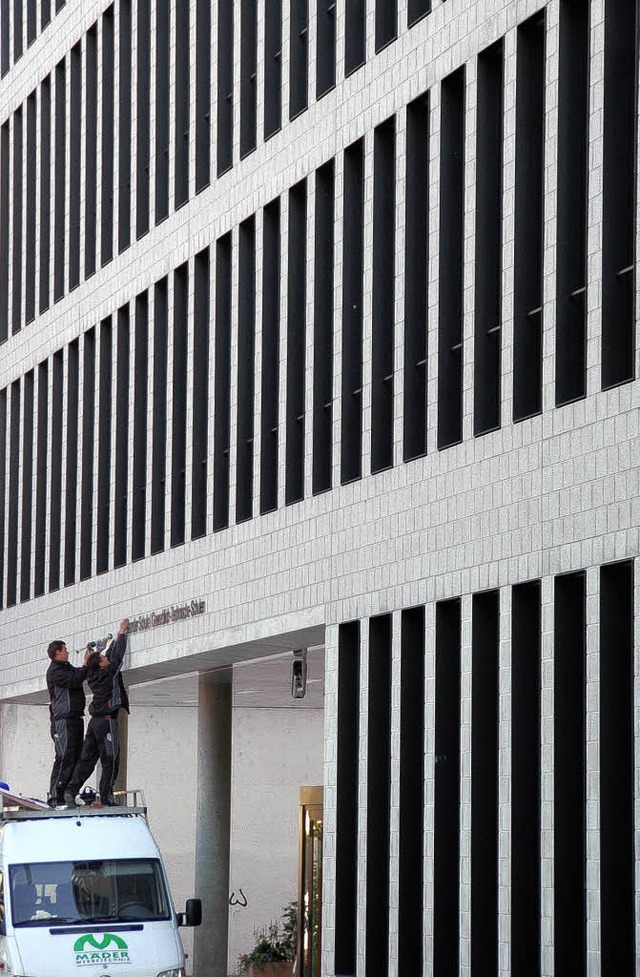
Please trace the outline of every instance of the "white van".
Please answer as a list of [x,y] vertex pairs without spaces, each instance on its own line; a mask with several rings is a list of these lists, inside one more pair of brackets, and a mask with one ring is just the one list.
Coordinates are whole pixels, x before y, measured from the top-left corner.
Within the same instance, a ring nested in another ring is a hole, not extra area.
[[184,913],[175,913],[161,856],[149,829],[144,802],[128,806],[44,811],[0,807],[0,974],[15,977],[117,977],[185,977],[185,957],[177,927],[199,925],[201,918],[201,900],[189,899]]

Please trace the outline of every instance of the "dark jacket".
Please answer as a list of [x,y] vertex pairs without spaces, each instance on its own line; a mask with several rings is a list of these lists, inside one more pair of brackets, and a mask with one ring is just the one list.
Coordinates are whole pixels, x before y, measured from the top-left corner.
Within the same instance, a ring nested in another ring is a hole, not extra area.
[[110,646],[105,655],[111,664],[103,668],[91,669],[88,676],[88,684],[94,696],[89,706],[89,713],[93,716],[117,716],[118,710],[122,707],[129,713],[129,701],[122,677],[121,670],[127,643],[127,634],[119,636]]
[[57,660],[52,660],[46,674],[46,679],[50,700],[50,714],[52,722],[63,719],[83,717],[86,701],[83,684],[87,676],[88,669],[84,666],[76,667],[67,661]]

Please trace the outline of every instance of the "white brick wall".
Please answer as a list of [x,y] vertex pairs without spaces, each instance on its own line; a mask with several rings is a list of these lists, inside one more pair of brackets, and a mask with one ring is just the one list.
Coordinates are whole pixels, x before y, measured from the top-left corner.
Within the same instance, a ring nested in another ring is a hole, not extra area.
[[[374,56],[374,4],[367,5],[367,64],[344,80],[344,3],[336,11],[337,87],[315,102],[314,11],[310,20],[309,109],[289,123],[289,11],[284,4],[282,42],[283,128],[265,144],[262,139],[264,85],[258,78],[257,150],[238,163],[239,29],[234,40],[235,118],[234,168],[176,213],[173,209],[174,135],[171,117],[170,217],[122,254],[117,254],[117,169],[114,260],[15,336],[1,349],[0,390],[111,314],[115,329],[117,309],[149,288],[150,356],[153,349],[153,283],[169,274],[169,378],[172,364],[173,269],[190,261],[189,309],[193,308],[193,255],[208,245],[214,264],[216,239],[231,229],[234,243],[232,304],[230,528],[0,612],[0,697],[5,700],[42,693],[47,641],[59,635],[78,648],[89,633],[153,610],[202,596],[207,604],[204,616],[131,637],[131,681],[210,667],[248,656],[302,628],[324,629],[326,653],[325,778],[324,976],[333,974],[335,867],[337,624],[427,603],[426,750],[425,959],[431,960],[433,900],[433,820],[434,601],[463,595],[461,843],[461,972],[470,973],[469,910],[471,593],[501,587],[500,704],[499,967],[509,974],[510,661],[507,635],[511,584],[542,579],[542,973],[553,975],[553,575],[587,569],[587,761],[588,973],[599,974],[597,667],[598,565],[639,556],[640,528],[640,388],[637,382],[600,391],[604,0],[591,0],[587,293],[587,397],[556,410],[554,401],[559,0],[434,0],[432,13],[407,31],[405,3],[399,2],[399,39]],[[516,26],[544,6],[547,12],[545,139],[543,414],[512,424],[516,42]],[[256,214],[256,281],[262,274],[262,207],[281,194],[281,282],[279,510],[259,517],[260,452],[259,393],[261,297],[257,297],[254,491],[252,520],[234,526],[237,383],[237,227],[243,219]],[[502,36],[504,41],[502,428],[479,439],[472,437],[475,238],[476,54]],[[463,443],[437,452],[437,411],[441,80],[466,63],[463,420]],[[426,457],[402,463],[405,105],[430,90],[428,321],[428,436]],[[373,128],[397,112],[396,310],[393,469],[370,477]],[[339,486],[342,358],[341,314],[344,148],[362,136],[365,144],[363,382],[363,479]],[[333,449],[333,490],[311,496],[313,336],[314,171],[333,156],[335,160],[335,295]],[[307,283],[305,500],[284,508],[288,189],[307,177]],[[0,84],[0,123],[4,122],[109,5],[103,0],[68,2]],[[365,976],[366,816],[366,744],[360,758],[358,977]],[[398,711],[396,699],[392,713],[392,922],[390,976],[396,977],[396,891]],[[209,530],[213,489],[213,330],[210,369]],[[362,730],[366,732],[367,632],[363,627]],[[194,187],[195,78],[192,68],[190,186]],[[640,719],[636,708],[636,799],[640,791]],[[212,140],[215,145],[215,70],[212,79]],[[187,399],[190,431],[193,375],[189,373]],[[186,526],[189,533],[191,484],[188,472]],[[132,178],[132,236],[135,240],[135,183]],[[155,63],[155,29],[152,23],[151,78]],[[167,453],[171,455],[171,406],[169,402]],[[636,800],[636,837],[640,840],[640,805]],[[135,112],[131,171],[135,177]],[[167,478],[167,527],[170,519],[170,482]],[[195,37],[195,8],[192,2],[191,38]],[[150,381],[148,434],[152,432]],[[116,42],[116,122],[118,49]]]

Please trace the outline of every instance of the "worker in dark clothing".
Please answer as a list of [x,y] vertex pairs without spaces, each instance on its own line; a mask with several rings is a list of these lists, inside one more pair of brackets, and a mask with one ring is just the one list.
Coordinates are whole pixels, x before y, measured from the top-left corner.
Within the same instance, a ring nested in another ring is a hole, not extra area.
[[50,732],[54,743],[55,755],[50,781],[49,803],[53,806],[63,803],[64,793],[81,753],[84,733],[84,722],[85,696],[83,685],[88,673],[87,664],[90,650],[85,651],[85,661],[82,667],[75,667],[68,660],[68,651],[65,641],[56,640],[49,643],[48,656],[51,661],[46,674],[47,687],[50,699]]
[[80,757],[64,792],[64,802],[69,806],[76,806],[75,797],[84,783],[92,774],[99,758],[101,763],[101,775],[99,787],[101,802],[107,805],[114,804],[113,787],[118,771],[118,731],[117,718],[120,707],[129,712],[129,703],[121,672],[127,641],[128,619],[123,619],[116,636],[104,655],[98,651],[92,653],[88,660],[88,684],[94,696],[89,706],[90,718]]

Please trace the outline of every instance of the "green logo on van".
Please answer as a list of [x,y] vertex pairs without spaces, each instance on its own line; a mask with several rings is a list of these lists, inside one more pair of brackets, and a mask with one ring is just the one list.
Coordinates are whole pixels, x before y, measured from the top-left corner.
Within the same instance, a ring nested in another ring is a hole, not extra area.
[[127,964],[131,963],[127,942],[118,935],[109,933],[105,933],[97,937],[93,934],[84,934],[78,938],[74,944],[75,961],[77,966],[81,966],[101,964],[106,965]]

